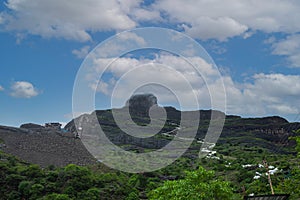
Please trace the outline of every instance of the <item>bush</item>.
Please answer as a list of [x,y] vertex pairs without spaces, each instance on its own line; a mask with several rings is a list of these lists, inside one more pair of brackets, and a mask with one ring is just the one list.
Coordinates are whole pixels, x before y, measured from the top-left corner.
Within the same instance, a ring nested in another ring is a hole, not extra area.
[[49,195],[48,195],[41,199],[42,200],[71,200],[67,194],[58,194],[54,193]]
[[174,200],[178,199],[183,200],[207,200],[220,199],[224,200],[228,199],[229,200],[233,199],[234,194],[232,188],[230,188],[229,183],[221,180],[217,180],[213,171],[206,171],[203,167],[199,167],[197,171],[187,172],[186,178],[179,180],[171,181],[167,181],[160,187],[156,189],[151,191],[148,195],[149,199],[166,200]]

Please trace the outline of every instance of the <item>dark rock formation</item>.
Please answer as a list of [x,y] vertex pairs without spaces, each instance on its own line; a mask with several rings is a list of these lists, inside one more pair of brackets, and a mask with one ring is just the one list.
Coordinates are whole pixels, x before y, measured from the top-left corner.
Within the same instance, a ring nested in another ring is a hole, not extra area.
[[149,108],[154,105],[157,105],[157,97],[152,94],[136,94],[138,95],[134,95],[127,101],[126,105],[130,107],[137,108]]
[[21,128],[30,129],[40,129],[45,127],[37,124],[31,123],[25,123],[27,124],[23,124],[19,127]]
[[131,115],[136,115],[146,117],[149,115],[149,110],[152,106],[157,105],[157,98],[152,94],[136,94],[138,95],[134,95],[126,102],[126,106],[128,106]]

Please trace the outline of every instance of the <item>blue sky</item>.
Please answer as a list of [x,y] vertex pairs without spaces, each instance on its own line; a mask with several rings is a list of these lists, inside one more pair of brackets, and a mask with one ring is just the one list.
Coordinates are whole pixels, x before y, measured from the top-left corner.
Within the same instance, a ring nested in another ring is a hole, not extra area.
[[[73,85],[78,71],[86,55],[101,42],[120,32],[132,29],[151,26],[169,28],[179,31],[191,37],[204,47],[216,64],[223,77],[227,98],[226,113],[253,117],[257,116],[280,115],[291,121],[300,121],[300,25],[298,21],[300,17],[300,2],[292,0],[282,1],[278,0],[264,1],[255,0],[251,1],[230,0],[225,2],[220,0],[211,1],[197,0],[189,0],[185,1],[175,0],[147,1],[134,0],[116,1],[93,0],[87,1],[62,1],[54,0],[41,3],[37,0],[9,0],[0,3],[0,48],[1,52],[0,69],[0,124],[16,126],[26,122],[43,123],[51,121],[68,122],[71,118]],[[109,90],[96,89],[98,96],[96,108],[109,108]],[[143,61],[131,58],[119,60],[130,64]],[[174,59],[161,54],[157,60]],[[171,103],[166,100],[161,102],[166,105]],[[144,56],[149,56],[147,51]]]

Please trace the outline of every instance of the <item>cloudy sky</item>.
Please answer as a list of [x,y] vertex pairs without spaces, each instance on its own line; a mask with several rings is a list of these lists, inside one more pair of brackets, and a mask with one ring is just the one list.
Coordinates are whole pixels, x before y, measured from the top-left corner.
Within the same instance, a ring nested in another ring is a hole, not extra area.
[[[186,49],[185,55],[192,63],[201,65],[201,72],[209,76],[220,72],[226,95],[226,113],[252,117],[256,116],[279,115],[291,121],[300,121],[300,12],[300,2],[296,0],[270,0],[266,1],[254,0],[211,0],[150,0],[145,1],[137,0],[94,0],[82,1],[52,0],[42,2],[38,0],[7,0],[0,3],[0,47],[1,51],[0,70],[0,124],[17,126],[26,122],[44,123],[50,121],[68,122],[72,115],[72,94],[77,72],[88,53],[100,43],[120,32],[136,28],[151,27],[161,27],[176,30],[194,39],[205,48],[218,68],[213,67],[193,54],[193,48]],[[146,52],[133,53],[118,59],[111,67],[105,81],[96,81],[95,77],[89,77],[89,89],[95,91],[99,97],[95,107],[101,109],[111,107],[108,100],[114,85],[123,74],[131,70],[134,66],[145,65],[150,62],[172,66],[179,73],[187,78],[191,84],[195,93],[202,99],[204,108],[208,107],[201,80],[191,72],[179,57],[160,51]],[[147,78],[147,73],[142,68],[136,71],[140,77],[130,74],[123,81],[119,90],[125,93],[132,82]],[[174,86],[182,83],[165,74],[173,74],[152,65],[153,78],[162,76]],[[219,79],[209,79],[213,92],[219,94]],[[126,38],[142,45],[146,42],[137,35],[129,34]],[[99,71],[99,64],[113,58],[93,59],[95,73]],[[161,97],[161,104],[170,105],[172,98],[168,98],[167,92],[159,91],[165,95]]]

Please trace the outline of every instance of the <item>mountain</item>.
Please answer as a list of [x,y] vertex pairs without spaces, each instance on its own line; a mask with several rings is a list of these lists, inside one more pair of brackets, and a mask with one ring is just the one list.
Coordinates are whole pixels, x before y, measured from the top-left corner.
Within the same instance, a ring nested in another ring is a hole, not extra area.
[[[284,118],[277,116],[273,116],[258,118],[243,118],[239,116],[229,115],[227,116],[222,112],[214,110],[187,111],[179,111],[172,107],[164,107],[167,116],[163,127],[156,136],[145,138],[137,138],[129,135],[121,129],[114,119],[113,114],[125,115],[128,109],[133,122],[141,126],[150,125],[149,109],[163,109],[158,106],[156,97],[150,94],[134,96],[126,102],[126,106],[120,109],[99,110],[95,111],[89,115],[85,114],[68,123],[65,128],[71,132],[76,132],[75,123],[87,123],[89,127],[98,122],[108,138],[115,144],[122,146],[127,150],[141,149],[145,148],[150,149],[158,149],[164,146],[170,142],[176,134],[178,126],[181,131],[197,131],[196,137],[198,141],[202,141],[207,133],[210,122],[225,119],[224,126],[220,137],[218,141],[219,144],[228,143],[233,145],[252,146],[258,146],[271,152],[278,153],[288,153],[290,149],[295,143],[288,138],[293,135],[293,130],[300,129],[300,123],[290,123]],[[189,121],[193,121],[198,112],[200,119],[199,124],[187,127],[181,127],[181,124],[189,124]],[[132,122],[125,118],[123,123],[130,127]],[[163,133],[171,132],[174,130],[173,134],[168,135]],[[181,122],[181,116],[184,116],[184,122]],[[160,120],[156,118],[153,120]]]
[[[265,117],[261,118],[243,118],[239,116],[226,115],[222,112],[214,110],[186,111],[179,111],[172,107],[164,107],[166,118],[163,124],[163,128],[156,135],[146,138],[140,138],[129,135],[117,125],[114,119],[113,113],[118,113],[122,116],[129,112],[133,121],[126,119],[121,121],[128,127],[138,124],[142,127],[147,125],[155,131],[155,123],[152,127],[149,115],[153,115],[155,121],[161,122],[160,116],[155,116],[156,110],[159,114],[163,108],[157,105],[157,98],[151,94],[137,95],[129,99],[124,107],[120,109],[97,110],[90,114],[85,114],[71,121],[61,130],[56,129],[33,124],[25,124],[18,128],[0,126],[0,137],[3,142],[0,147],[4,151],[10,154],[15,155],[26,161],[38,164],[45,167],[49,165],[64,166],[70,163],[84,165],[96,163],[95,159],[91,156],[82,143],[80,138],[74,137],[79,134],[75,126],[77,122],[77,129],[82,124],[87,124],[91,132],[98,122],[106,135],[112,142],[125,150],[139,152],[152,151],[161,148],[172,141],[180,131],[188,133],[195,131],[197,132],[195,139],[190,148],[185,154],[186,157],[193,158],[197,157],[211,121],[225,120],[223,129],[217,144],[227,148],[221,148],[220,152],[226,155],[229,147],[237,147],[247,149],[255,149],[259,152],[267,152],[279,154],[294,154],[293,148],[295,143],[287,138],[293,135],[293,130],[300,129],[300,123],[290,123],[286,120],[278,116]],[[194,121],[194,118],[198,113],[200,117],[200,121],[196,125],[186,126]],[[184,115],[184,122],[180,121]]]
[[0,137],[3,142],[0,149],[9,154],[14,155],[28,162],[38,164],[43,167],[51,165],[60,166],[65,166],[68,164],[73,163],[79,165],[83,165],[92,164],[96,162],[86,149],[79,139],[74,138],[73,134],[69,133],[65,133],[52,128],[46,128],[42,126],[37,125],[25,126],[20,126],[23,128],[17,128],[4,126],[0,126]]

